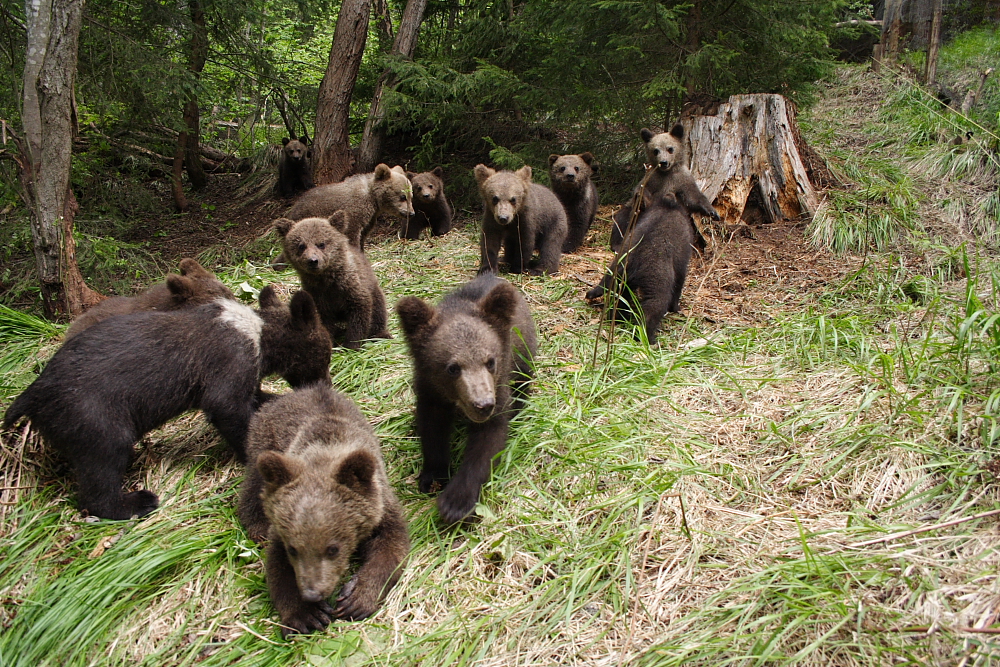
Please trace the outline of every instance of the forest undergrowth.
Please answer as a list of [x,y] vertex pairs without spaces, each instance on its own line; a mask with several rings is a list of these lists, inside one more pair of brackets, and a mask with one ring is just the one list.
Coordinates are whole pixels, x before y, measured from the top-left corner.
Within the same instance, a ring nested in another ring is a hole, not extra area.
[[[819,105],[801,117],[807,137],[847,186],[830,194],[829,212],[811,224],[764,225],[714,237],[706,255],[694,261],[679,316],[669,317],[656,347],[619,328],[613,346],[597,342],[599,313],[581,298],[608,262],[608,221],[602,218],[580,254],[564,257],[560,275],[544,278],[507,276],[525,292],[540,332],[537,379],[478,507],[480,522],[465,528],[442,528],[432,499],[415,491],[421,450],[415,434],[409,359],[394,315],[389,329],[397,336],[333,355],[333,384],[356,400],[381,439],[389,475],[409,518],[413,549],[400,582],[371,620],[334,623],[326,632],[282,642],[264,580],[261,551],[240,527],[234,509],[243,470],[199,414],[187,415],[144,437],[126,483],[159,492],[163,505],[142,521],[88,522],[79,515],[65,467],[22,428],[4,435],[0,457],[0,665],[608,665],[1000,665],[1000,553],[998,478],[1000,474],[1000,260],[990,239],[978,239],[969,216],[942,202],[917,154],[903,156],[898,83],[846,66],[827,85]],[[478,253],[474,219],[445,237],[415,242],[383,240],[368,249],[390,305],[406,294],[435,299],[475,275]],[[0,404],[5,408],[59,345],[62,328],[8,309],[0,311]],[[243,299],[270,282],[286,297],[297,285],[293,272],[274,273],[262,256],[217,270]],[[939,184],[976,199],[981,182],[967,174]],[[880,216],[898,223],[880,233]]]

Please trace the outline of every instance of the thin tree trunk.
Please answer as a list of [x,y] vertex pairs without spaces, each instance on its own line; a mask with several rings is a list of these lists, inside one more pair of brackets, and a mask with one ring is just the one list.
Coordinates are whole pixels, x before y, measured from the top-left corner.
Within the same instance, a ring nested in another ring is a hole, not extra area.
[[[700,30],[702,18],[701,4],[701,0],[694,0],[694,1],[688,13],[687,30],[687,42],[686,46],[687,54],[689,58],[698,51],[700,43]],[[687,72],[686,93],[689,96],[697,92],[698,80],[693,71]],[[664,128],[668,127],[665,123]]]
[[313,170],[314,180],[317,185],[341,181],[353,171],[353,162],[349,142],[349,118],[351,97],[364,51],[370,15],[370,0],[344,0],[338,17],[327,69],[319,90],[313,151]]
[[379,37],[379,51],[383,53],[388,53],[392,47],[394,40],[394,34],[388,0],[374,0],[374,9],[376,17],[376,21]]
[[[360,144],[357,153],[357,162],[359,171],[364,172],[372,171],[378,163],[385,137],[385,107],[383,101],[385,91],[396,86],[396,79],[388,68],[382,74],[377,84]],[[399,28],[389,56],[412,59],[416,47],[419,29],[428,0],[408,0],[402,18]]]
[[932,24],[928,47],[926,68],[925,75],[925,85],[931,85],[935,82],[938,57],[938,53],[941,43],[941,30],[943,6],[943,0],[934,0],[932,12],[933,11]]
[[73,98],[83,0],[31,0],[27,6],[27,50],[25,66],[22,116],[26,137],[22,145],[21,178],[26,200],[32,212],[32,234],[44,308],[48,316],[65,315],[74,316],[104,298],[85,285],[76,260],[73,225],[78,206],[70,188],[71,149],[76,126],[75,102]]
[[182,180],[187,142],[186,132],[181,132],[179,135],[176,149],[172,164],[172,191],[175,207],[178,212],[184,212],[188,210],[189,205],[183,190],[183,185]]
[[[179,135],[187,141],[183,146],[185,151],[184,165],[186,169],[193,189],[200,190],[206,186],[207,178],[199,154],[200,130],[200,112],[196,95],[193,91],[187,97],[184,109],[183,118],[187,132]],[[193,28],[189,54],[188,69],[198,80],[207,60],[208,40],[203,0],[189,0],[189,4]]]

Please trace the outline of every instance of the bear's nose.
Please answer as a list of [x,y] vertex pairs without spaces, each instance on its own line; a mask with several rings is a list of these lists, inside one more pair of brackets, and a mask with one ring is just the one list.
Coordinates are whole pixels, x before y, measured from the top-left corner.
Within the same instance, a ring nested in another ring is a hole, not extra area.
[[318,267],[319,261],[317,258],[309,258],[307,261],[308,266],[310,269],[314,269]]
[[576,174],[574,173],[570,173],[566,174],[566,180],[570,181],[574,181],[575,179]]
[[478,399],[473,401],[473,405],[477,410],[482,411],[492,410],[495,404],[495,400],[491,398]]
[[301,591],[301,595],[304,600],[308,602],[319,602],[322,598],[321,594],[314,589],[308,588]]
[[669,166],[669,162],[667,161],[660,161],[659,164],[659,166],[665,168]]

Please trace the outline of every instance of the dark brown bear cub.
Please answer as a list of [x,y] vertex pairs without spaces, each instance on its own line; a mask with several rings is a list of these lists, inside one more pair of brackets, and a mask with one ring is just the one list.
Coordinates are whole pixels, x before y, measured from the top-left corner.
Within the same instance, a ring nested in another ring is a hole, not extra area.
[[563,253],[573,253],[583,243],[596,215],[599,199],[596,187],[590,178],[596,170],[591,153],[585,152],[578,155],[562,155],[552,154],[549,158],[550,169],[549,173],[553,191],[565,208],[568,220],[568,234],[562,248]]
[[233,300],[223,299],[194,309],[169,312],[141,312],[110,318],[93,326],[64,344],[50,360],[39,377],[15,400],[6,413],[4,424],[7,428],[26,415],[45,440],[71,462],[77,479],[80,509],[107,519],[125,519],[152,511],[159,503],[155,494],[146,490],[122,494],[122,479],[133,453],[133,444],[144,434],[187,410],[201,409],[243,461],[245,457],[245,439],[250,418],[260,402],[259,385],[262,377],[277,372],[293,386],[329,379],[330,339],[320,321],[311,298],[305,291],[295,294],[288,308],[269,286],[260,292],[260,314]]
[[[445,485],[437,501],[441,517],[448,524],[460,521],[473,512],[482,486],[489,478],[494,457],[505,447],[509,422],[527,391],[532,372],[532,360],[537,351],[535,327],[525,298],[510,283],[491,274],[484,274],[445,297],[437,309],[416,297],[401,298],[396,307],[414,362],[414,388],[416,395],[416,429],[421,439],[424,465],[419,477],[419,489],[426,494],[437,485]],[[469,420],[467,442],[462,462],[454,478],[450,474],[451,433],[456,410]]]
[[[679,304],[692,250],[693,230],[687,209],[669,192],[654,199],[645,197],[646,207],[640,215],[633,230],[626,238],[603,280],[586,294],[586,299],[594,300],[614,289],[621,297],[616,311],[620,320],[643,319],[648,342],[654,344],[663,317],[668,312],[679,312]],[[608,303],[605,308],[610,312],[614,304]]]
[[298,139],[282,138],[283,147],[278,166],[279,177],[278,182],[279,191],[282,197],[289,198],[300,192],[306,191],[314,187],[309,162],[309,150],[307,146],[308,141],[307,137],[303,136]]
[[[267,540],[266,573],[271,598],[284,626],[283,635],[323,630],[333,618],[363,619],[375,612],[380,602],[397,581],[410,547],[406,519],[387,478],[379,442],[368,422],[351,400],[322,383],[280,397],[264,405],[251,421],[248,437],[249,466],[240,495],[239,517],[253,540]],[[354,555],[362,562],[355,575],[340,589],[335,609],[326,600],[338,589]]]
[[444,193],[443,170],[439,165],[431,171],[419,173],[407,172],[407,177],[413,186],[413,200],[414,216],[401,219],[399,237],[414,240],[418,239],[423,229],[429,227],[433,236],[445,235],[451,228],[453,210]]
[[102,301],[75,319],[66,332],[65,341],[97,323],[113,316],[144,311],[167,311],[193,307],[209,303],[219,298],[235,299],[233,293],[212,273],[203,268],[195,259],[186,258],[180,261],[180,275],[168,274],[164,283],[160,283],[133,297],[113,297]]
[[370,263],[359,247],[362,220],[356,218],[349,221],[345,211],[337,211],[329,220],[322,218],[307,218],[297,222],[284,218],[274,221],[274,227],[283,240],[283,255],[297,272],[304,290],[312,295],[324,324],[334,340],[342,340],[345,347],[359,350],[362,340],[372,338],[390,338],[387,327],[388,314],[384,296]]

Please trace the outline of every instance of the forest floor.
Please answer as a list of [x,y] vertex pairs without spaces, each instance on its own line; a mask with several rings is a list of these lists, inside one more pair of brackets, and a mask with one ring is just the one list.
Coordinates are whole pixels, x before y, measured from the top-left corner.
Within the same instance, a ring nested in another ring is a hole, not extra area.
[[[610,260],[606,207],[582,251],[564,258],[556,277],[507,276],[528,298],[541,338],[532,397],[517,419],[477,509],[481,520],[461,529],[440,526],[432,498],[416,492],[421,450],[414,432],[409,358],[394,314],[389,328],[397,338],[366,343],[361,352],[336,351],[331,367],[334,385],[356,401],[381,438],[390,478],[410,521],[413,550],[399,583],[371,620],[335,623],[324,633],[281,641],[263,577],[262,550],[247,538],[234,513],[242,469],[199,414],[189,414],[144,437],[126,484],[159,492],[162,507],[141,521],[90,523],[80,516],[65,469],[23,428],[4,435],[0,466],[0,665],[601,665],[984,665],[1000,663],[1000,646],[993,641],[1000,618],[1000,528],[995,517],[971,518],[998,507],[1000,318],[994,317],[1000,270],[995,254],[918,197],[911,231],[879,251],[834,254],[811,243],[814,227],[802,221],[715,229],[706,252],[693,260],[679,315],[667,318],[658,345],[651,347],[619,328],[613,347],[598,341],[599,312],[582,298]],[[277,247],[267,228],[282,206],[266,197],[231,211],[240,184],[218,180],[208,215],[161,238],[171,266],[182,256],[227,257],[217,244],[255,249],[253,260],[212,266],[242,297],[272,282],[285,297],[298,285],[294,274],[268,268]],[[803,121],[807,136],[849,185],[852,155],[872,154],[901,166],[917,191],[932,189],[891,146],[890,129],[877,122],[890,86],[857,68],[844,68]],[[474,276],[479,261],[475,218],[466,214],[448,236],[404,243],[385,229],[367,251],[390,304],[409,294],[434,300]],[[0,366],[3,406],[27,384],[59,343],[58,331],[0,339],[10,363]]]

